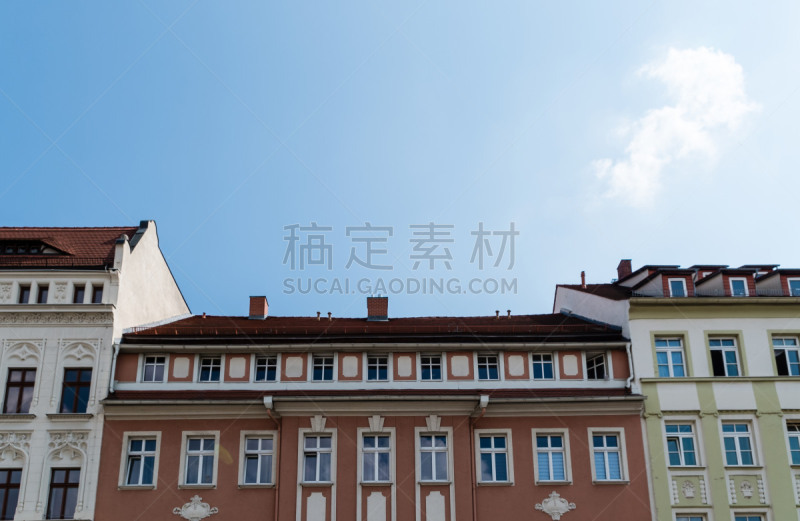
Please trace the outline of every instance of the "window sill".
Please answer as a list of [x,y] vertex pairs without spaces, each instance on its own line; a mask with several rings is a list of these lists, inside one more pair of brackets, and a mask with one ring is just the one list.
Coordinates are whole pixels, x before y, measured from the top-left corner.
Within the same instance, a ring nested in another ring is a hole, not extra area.
[[723,467],[727,470],[763,470],[764,467],[761,465],[726,465]]
[[593,485],[623,485],[630,484],[630,480],[594,480],[592,481]]
[[420,485],[427,486],[446,486],[451,484],[450,480],[435,481],[431,480],[422,480],[418,481],[419,486]]
[[118,485],[118,490],[153,490],[156,488],[155,485],[120,485],[119,487]]
[[564,485],[571,485],[573,481],[569,480],[539,480],[534,482],[537,486]]
[[273,483],[260,484],[252,483],[240,483],[238,486],[239,489],[260,489],[275,488],[275,484]]
[[6,414],[0,414],[0,421],[9,422],[24,422],[33,420],[36,418],[36,414],[24,413],[8,413]]
[[671,471],[700,471],[705,470],[706,466],[696,465],[688,465],[684,466],[676,465],[669,465],[668,468]]
[[477,485],[481,487],[486,486],[492,487],[503,486],[514,486],[514,482],[506,481],[486,481],[482,482],[478,482]]
[[178,484],[178,489],[214,489],[216,488],[216,484],[180,484],[179,486]]
[[362,486],[374,486],[378,487],[385,486],[393,486],[394,484],[393,482],[389,481],[361,481],[359,484]]
[[300,486],[305,487],[311,487],[328,488],[333,486],[335,482],[302,482],[301,481]]
[[94,417],[94,414],[88,413],[49,413],[45,415],[50,419],[56,421],[65,421],[84,420],[88,420]]

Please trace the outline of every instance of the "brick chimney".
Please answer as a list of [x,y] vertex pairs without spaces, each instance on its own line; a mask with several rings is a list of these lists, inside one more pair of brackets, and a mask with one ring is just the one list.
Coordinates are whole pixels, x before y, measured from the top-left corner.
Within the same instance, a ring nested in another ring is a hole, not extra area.
[[628,276],[632,273],[632,268],[631,259],[622,259],[619,264],[617,268],[617,272],[618,276],[617,280],[621,280]]
[[367,312],[368,314],[367,321],[388,321],[388,297],[371,297],[367,297]]
[[267,318],[268,314],[268,302],[266,296],[251,296],[250,298],[249,319],[259,320],[263,320]]

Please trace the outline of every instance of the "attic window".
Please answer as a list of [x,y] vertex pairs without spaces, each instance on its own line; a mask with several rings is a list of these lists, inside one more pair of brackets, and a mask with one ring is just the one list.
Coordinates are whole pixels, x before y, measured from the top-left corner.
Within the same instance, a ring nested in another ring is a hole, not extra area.
[[46,245],[39,241],[0,241],[0,254],[7,255],[36,255],[45,253]]

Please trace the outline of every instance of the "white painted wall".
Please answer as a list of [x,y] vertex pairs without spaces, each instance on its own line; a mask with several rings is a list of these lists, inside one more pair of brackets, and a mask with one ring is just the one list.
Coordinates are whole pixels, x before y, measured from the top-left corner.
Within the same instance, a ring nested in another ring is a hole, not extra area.
[[575,314],[602,322],[622,327],[622,334],[629,338],[628,317],[629,300],[615,301],[565,287],[557,287],[554,304],[553,312],[558,313],[566,308]]

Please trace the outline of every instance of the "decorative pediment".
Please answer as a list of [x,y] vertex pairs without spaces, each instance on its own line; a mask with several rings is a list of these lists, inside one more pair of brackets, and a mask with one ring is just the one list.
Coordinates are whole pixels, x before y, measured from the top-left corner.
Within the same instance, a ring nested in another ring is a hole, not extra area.
[[190,500],[181,507],[176,507],[172,510],[174,515],[178,515],[189,521],[199,521],[219,512],[217,507],[210,507],[209,503],[202,502],[202,497],[195,495]]
[[6,340],[4,343],[5,359],[7,362],[11,360],[18,360],[23,363],[30,364],[38,364],[41,359],[41,355],[44,345],[44,340],[12,340],[14,341]]
[[30,448],[30,433],[10,432],[0,432],[0,460],[11,461],[18,461],[27,459]]
[[436,432],[441,430],[441,417],[436,415],[431,415],[425,418],[427,428],[429,432]]
[[372,432],[383,432],[384,428],[384,418],[379,415],[374,415],[368,418],[370,430]]
[[60,347],[63,351],[63,359],[73,359],[79,362],[85,363],[87,362],[92,363],[96,358],[96,354],[99,349],[99,340],[60,340]]
[[560,520],[562,515],[576,508],[575,503],[569,502],[563,498],[554,490],[544,501],[535,505],[535,509],[550,515],[552,520],[556,521]]
[[56,460],[70,460],[77,461],[81,460],[86,453],[88,444],[88,432],[84,431],[51,431],[48,446],[50,453],[50,458]]
[[312,432],[321,432],[325,429],[326,421],[326,417],[321,415],[315,415],[310,419],[311,427]]

